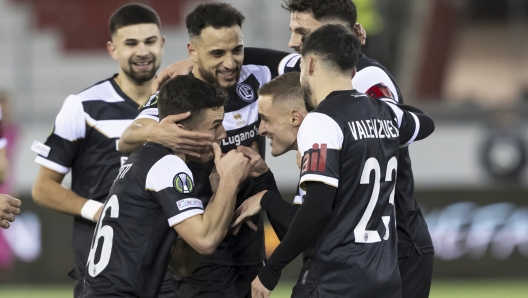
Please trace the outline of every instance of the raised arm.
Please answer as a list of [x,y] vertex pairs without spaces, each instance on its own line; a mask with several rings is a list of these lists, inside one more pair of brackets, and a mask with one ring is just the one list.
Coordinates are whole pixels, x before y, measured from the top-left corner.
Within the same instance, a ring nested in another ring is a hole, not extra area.
[[204,213],[190,218],[174,226],[175,229],[182,238],[199,253],[204,254],[212,254],[227,232],[230,225],[233,214],[236,201],[236,194],[238,186],[248,177],[251,166],[250,161],[241,153],[235,151],[231,151],[222,157],[220,146],[214,142],[215,162],[216,169],[220,178],[218,189],[209,203]]

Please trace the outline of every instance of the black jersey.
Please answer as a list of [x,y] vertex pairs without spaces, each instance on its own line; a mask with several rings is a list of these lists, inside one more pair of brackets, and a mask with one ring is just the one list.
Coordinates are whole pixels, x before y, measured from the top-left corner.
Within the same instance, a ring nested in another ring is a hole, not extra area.
[[94,234],[87,264],[82,297],[156,297],[166,272],[172,248],[177,236],[173,226],[191,217],[204,213],[202,201],[197,199],[193,176],[186,163],[168,149],[158,144],[148,143],[133,153],[117,174]]
[[[265,137],[258,135],[259,118],[258,113],[258,90],[261,86],[270,81],[273,75],[269,67],[258,65],[243,65],[237,85],[232,91],[225,106],[223,125],[228,136],[221,141],[221,148],[224,153],[236,148],[240,145],[251,147],[257,151],[264,159],[265,153]],[[203,262],[222,265],[241,266],[253,265],[261,263],[265,257],[263,226],[262,218],[260,213],[251,218],[253,222],[260,228],[256,231],[244,226],[240,229],[239,234],[235,236],[228,232],[226,236],[213,255],[203,257]],[[197,182],[197,193],[206,206],[212,195],[212,191],[209,181],[209,176],[215,163],[211,161],[207,163],[188,162],[188,166],[194,174]],[[146,118],[159,121],[156,95],[154,95],[141,109],[137,119]],[[253,193],[247,183],[237,197],[237,207]]]
[[299,149],[303,154],[301,184],[312,181],[322,182],[337,189],[332,209],[332,215],[324,229],[305,253],[303,269],[306,285],[296,285],[296,287],[311,286],[315,283],[320,296],[343,297],[400,297],[400,280],[397,262],[397,251],[394,203],[395,175],[398,165],[398,152],[400,145],[408,145],[417,137],[420,126],[418,118],[412,113],[403,111],[395,105],[376,100],[354,90],[332,92],[313,112],[309,113],[300,128],[298,136]]
[[[408,256],[413,246],[422,254],[430,253],[434,253],[433,243],[426,223],[414,195],[414,180],[409,153],[409,149],[406,147],[401,149],[398,157],[399,163],[395,195],[398,241],[398,253],[400,257]],[[368,57],[361,53],[356,68],[357,72],[352,81],[354,88],[358,91],[376,99],[385,98],[391,98],[400,104],[404,103],[402,94],[396,82],[390,72],[377,61]],[[291,54],[286,62],[286,58],[282,63],[276,62],[279,74],[292,71],[300,71],[300,60],[301,56],[297,54]],[[260,54],[259,59],[253,62],[258,62],[268,56],[265,52],[259,52],[258,49],[249,49]]]
[[[67,174],[71,169],[72,175],[71,189],[78,195],[88,199],[104,202],[121,165],[125,159],[117,148],[118,141],[122,133],[132,122],[138,114],[139,105],[127,96],[120,88],[114,80],[116,75],[74,95],[70,95],[65,101],[56,118],[53,130],[44,144],[40,144],[37,157],[35,162],[58,173]],[[72,276],[80,281],[83,277],[90,244],[94,231],[95,223],[80,217],[74,217],[73,242],[76,264],[76,269]]]

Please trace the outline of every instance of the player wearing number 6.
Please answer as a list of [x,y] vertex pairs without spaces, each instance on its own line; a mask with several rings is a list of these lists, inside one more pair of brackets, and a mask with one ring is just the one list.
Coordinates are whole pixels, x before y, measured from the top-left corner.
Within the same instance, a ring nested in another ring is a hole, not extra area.
[[170,149],[154,143],[147,143],[133,153],[121,168],[111,189],[95,231],[87,264],[82,297],[157,297],[166,271],[174,243],[178,235],[200,254],[212,254],[227,232],[233,213],[237,188],[248,176],[251,166],[250,161],[241,153],[232,150],[223,157],[218,142],[227,136],[223,126],[225,96],[213,86],[191,76],[178,76],[166,82],[160,90],[158,106],[160,118],[191,111],[191,116],[178,124],[181,128],[210,135],[213,142],[216,171],[220,181],[212,181],[214,195],[205,211],[201,201],[197,198],[193,175],[186,164],[191,158],[183,154],[174,154]]
[[291,297],[364,297],[391,298],[401,297],[400,279],[397,262],[394,209],[394,191],[399,147],[429,136],[434,131],[434,123],[429,117],[420,111],[410,107],[404,108],[415,112],[405,111],[394,103],[374,99],[354,90],[350,78],[354,75],[359,53],[359,41],[349,30],[340,25],[325,25],[316,30],[306,38],[302,54],[301,73],[301,85],[308,114],[300,127],[297,140],[299,149],[303,156],[301,168],[301,186],[306,189],[306,197],[282,241],[252,284],[252,297],[267,297],[279,281],[281,269],[305,249],[303,267]]

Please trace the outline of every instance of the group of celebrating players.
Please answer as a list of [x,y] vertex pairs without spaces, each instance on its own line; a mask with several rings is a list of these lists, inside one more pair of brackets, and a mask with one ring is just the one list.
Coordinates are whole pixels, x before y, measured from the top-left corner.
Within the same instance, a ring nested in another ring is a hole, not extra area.
[[[290,14],[291,37],[289,45],[296,53],[244,47],[242,29],[244,16],[231,5],[219,2],[200,4],[187,17],[189,59],[175,63],[158,75],[164,44],[159,17],[154,10],[144,4],[128,4],[116,10],[109,20],[111,39],[107,45],[109,53],[119,63],[119,73],[67,98],[45,143],[33,146],[38,153],[36,161],[41,167],[33,188],[33,199],[45,207],[74,216],[73,242],[76,264],[70,275],[76,282],[74,297],[268,297],[279,281],[281,269],[303,252],[303,266],[291,297],[429,297],[434,251],[425,222],[414,197],[413,178],[407,145],[430,135],[435,128],[432,119],[420,110],[403,104],[403,98],[393,78],[383,66],[359,52],[367,34],[358,23],[355,4],[349,0],[286,0],[283,6]],[[264,161],[265,137],[270,138],[273,157],[296,149],[301,172],[298,192],[292,205],[281,198],[272,173]],[[267,216],[281,242],[269,259],[265,259],[262,209]],[[64,188],[60,183],[70,170],[73,176],[71,189]]]

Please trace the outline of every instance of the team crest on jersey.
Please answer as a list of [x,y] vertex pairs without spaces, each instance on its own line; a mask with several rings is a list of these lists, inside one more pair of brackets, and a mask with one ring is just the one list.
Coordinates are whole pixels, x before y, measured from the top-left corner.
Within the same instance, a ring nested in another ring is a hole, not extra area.
[[301,168],[303,173],[308,172],[319,172],[324,173],[326,169],[327,151],[327,144],[322,144],[320,145],[316,143],[312,145],[312,149],[309,149],[305,154],[302,159],[302,164]]
[[174,186],[176,190],[180,193],[184,193],[184,194],[193,192],[194,187],[193,182],[189,175],[183,172],[177,174],[174,178]]
[[254,100],[254,92],[252,88],[248,85],[244,83],[237,84],[236,91],[240,98],[247,102],[253,102]]

